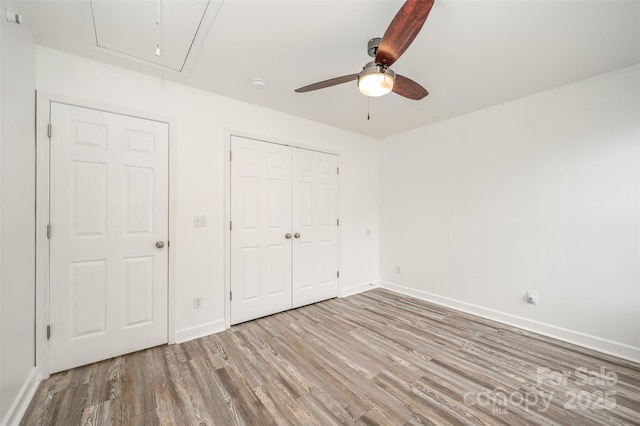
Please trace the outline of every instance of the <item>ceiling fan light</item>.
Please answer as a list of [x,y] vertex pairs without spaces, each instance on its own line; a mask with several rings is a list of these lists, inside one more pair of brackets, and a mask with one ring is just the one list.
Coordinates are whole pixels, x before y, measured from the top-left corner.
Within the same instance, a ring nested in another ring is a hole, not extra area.
[[366,96],[375,97],[382,96],[392,91],[395,80],[395,73],[389,69],[374,63],[368,63],[358,77],[358,85],[360,92]]
[[359,79],[358,86],[361,93],[367,96],[374,97],[382,96],[390,92],[393,88],[393,78],[387,74],[381,73],[376,73],[374,74],[368,74]]

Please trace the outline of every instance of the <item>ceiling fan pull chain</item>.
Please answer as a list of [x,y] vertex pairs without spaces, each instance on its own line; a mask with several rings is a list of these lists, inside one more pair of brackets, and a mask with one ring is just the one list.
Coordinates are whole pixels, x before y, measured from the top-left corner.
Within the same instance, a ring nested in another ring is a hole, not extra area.
[[370,120],[370,99],[371,99],[368,95],[367,97],[367,107],[368,109],[367,120]]
[[157,39],[155,54],[158,57],[160,57],[160,27],[161,5],[161,0],[157,0],[157,14],[156,27]]

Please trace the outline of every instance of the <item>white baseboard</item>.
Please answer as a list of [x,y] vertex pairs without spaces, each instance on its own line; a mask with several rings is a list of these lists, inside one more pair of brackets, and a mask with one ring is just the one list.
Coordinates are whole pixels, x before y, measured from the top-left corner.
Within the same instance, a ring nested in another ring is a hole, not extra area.
[[557,339],[635,362],[640,362],[640,348],[572,330],[506,313],[446,297],[388,282],[380,282],[380,287],[426,301],[510,325]]
[[373,289],[379,286],[377,281],[370,281],[368,282],[340,289],[340,297],[345,297],[353,295]]
[[220,332],[225,330],[225,322],[224,318],[219,320],[210,322],[193,327],[188,328],[179,330],[176,331],[176,343],[180,343]]
[[23,385],[4,418],[0,424],[4,426],[18,426],[36,392],[40,381],[38,377],[38,370],[35,366],[29,374]]

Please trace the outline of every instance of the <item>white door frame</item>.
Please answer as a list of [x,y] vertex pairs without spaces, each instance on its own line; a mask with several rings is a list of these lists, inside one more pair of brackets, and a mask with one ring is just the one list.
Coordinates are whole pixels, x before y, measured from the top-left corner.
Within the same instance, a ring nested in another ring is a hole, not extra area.
[[[35,266],[36,280],[36,329],[35,333],[36,365],[40,380],[49,377],[49,346],[47,336],[47,327],[50,313],[49,306],[49,241],[47,237],[47,226],[49,222],[49,160],[50,156],[48,130],[50,119],[51,102],[58,103],[123,115],[164,122],[169,125],[169,149],[168,180],[169,199],[168,212],[169,242],[175,241],[176,221],[176,198],[171,196],[177,187],[175,173],[176,167],[176,130],[175,119],[148,113],[128,109],[45,92],[37,90],[36,115],[36,260]],[[167,335],[169,344],[175,343],[175,251],[168,246],[168,325]]]
[[[224,228],[225,232],[224,243],[224,251],[225,255],[224,264],[224,291],[225,329],[229,329],[231,325],[230,305],[231,279],[230,271],[231,269],[231,232],[230,228],[231,214],[231,176],[230,163],[231,142],[232,136],[246,138],[268,143],[276,144],[315,151],[336,155],[338,167],[340,167],[340,151],[305,144],[295,143],[261,135],[252,134],[247,132],[230,129],[225,129],[224,164],[225,181],[224,220]],[[338,230],[337,254],[338,258],[338,270],[341,270],[341,228],[339,225]],[[337,205],[338,215],[340,219],[340,184],[338,179],[338,201]],[[338,297],[341,297],[341,282],[338,277]]]

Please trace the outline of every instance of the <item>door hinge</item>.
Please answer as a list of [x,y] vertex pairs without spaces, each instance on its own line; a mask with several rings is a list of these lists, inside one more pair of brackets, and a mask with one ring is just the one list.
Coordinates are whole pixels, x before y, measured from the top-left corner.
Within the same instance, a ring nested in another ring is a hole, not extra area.
[[337,167],[337,175],[339,175],[339,167]]
[[48,138],[51,138],[52,132],[52,126],[53,125],[49,124],[47,126],[47,134]]
[[232,229],[232,221],[230,221],[230,232]]
[[232,291],[230,291],[230,302],[232,299]]
[[339,271],[337,271],[337,278],[339,278]]
[[46,330],[46,336],[47,340],[50,340],[51,334],[51,325],[47,325]]
[[50,224],[48,224],[46,230],[47,239],[49,239],[51,238],[52,228]]
[[337,219],[337,226],[339,226],[339,219]]

